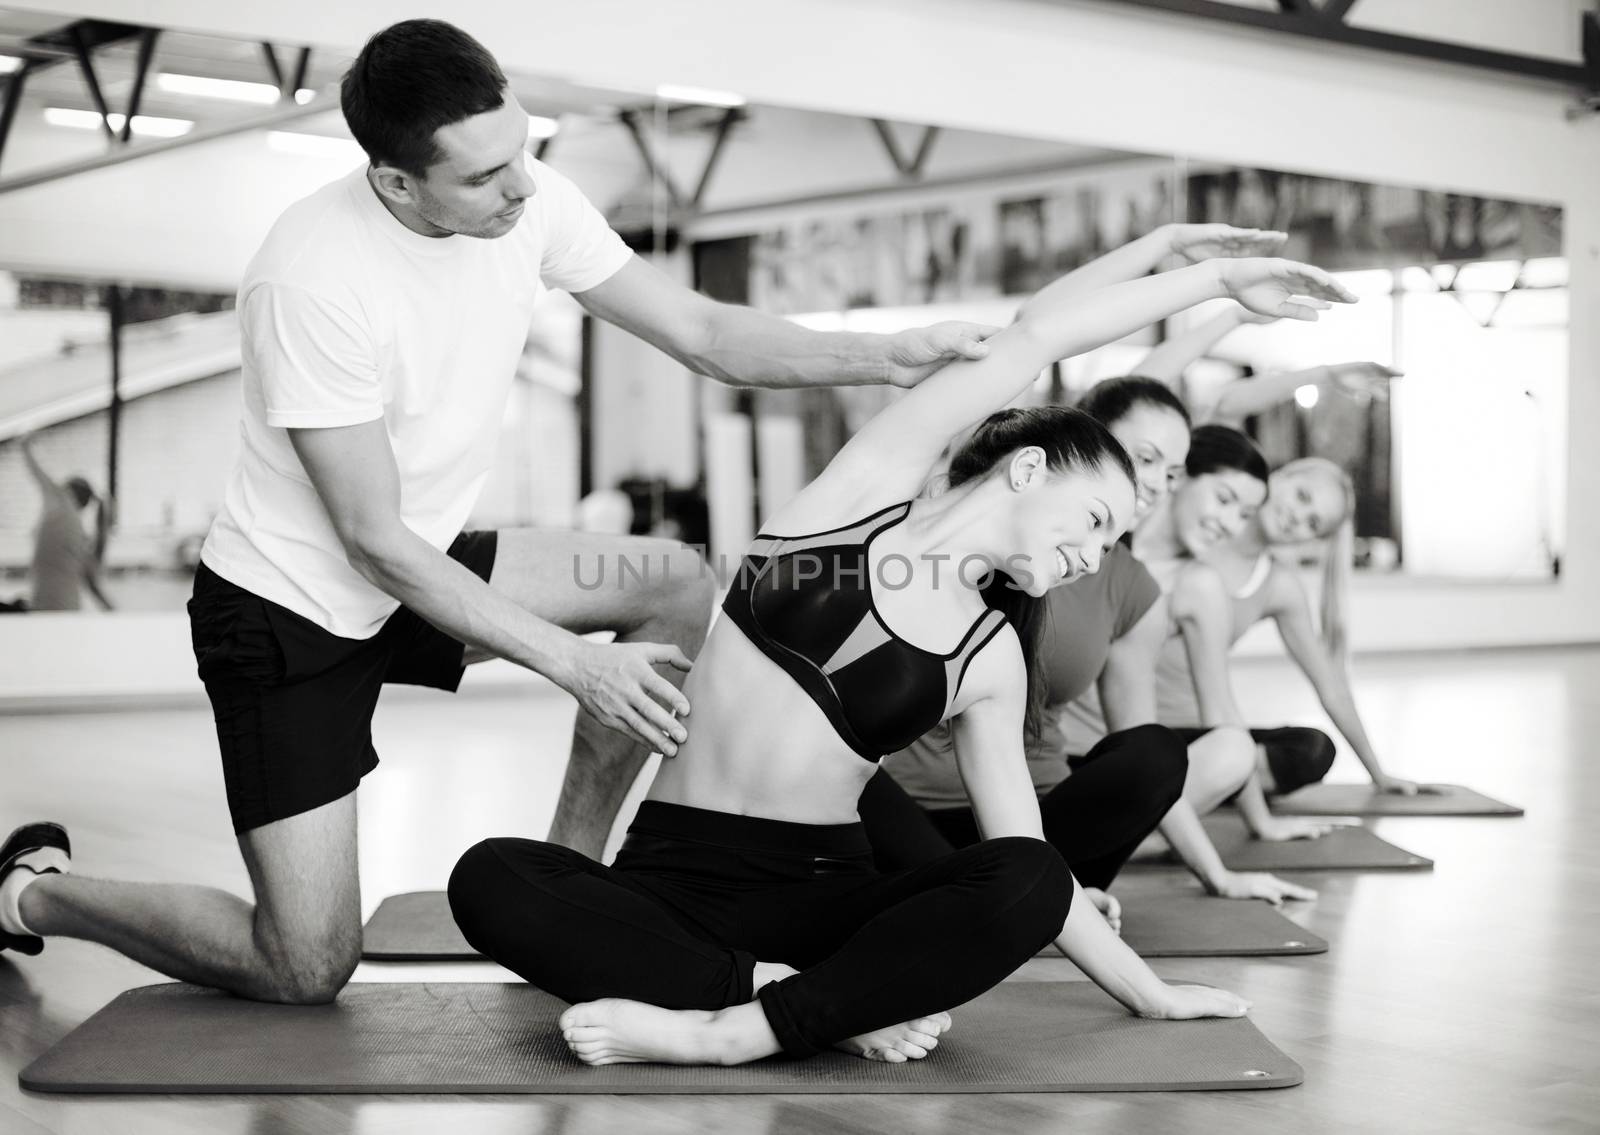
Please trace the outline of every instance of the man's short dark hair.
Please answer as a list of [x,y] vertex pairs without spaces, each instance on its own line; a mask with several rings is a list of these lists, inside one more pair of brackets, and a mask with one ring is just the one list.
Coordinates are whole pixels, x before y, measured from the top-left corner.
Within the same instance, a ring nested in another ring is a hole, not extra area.
[[391,25],[369,39],[341,81],[341,105],[348,127],[373,164],[391,165],[418,177],[442,157],[433,137],[437,129],[498,108],[504,100],[507,81],[495,58],[478,41],[447,22],[430,19],[413,19]]

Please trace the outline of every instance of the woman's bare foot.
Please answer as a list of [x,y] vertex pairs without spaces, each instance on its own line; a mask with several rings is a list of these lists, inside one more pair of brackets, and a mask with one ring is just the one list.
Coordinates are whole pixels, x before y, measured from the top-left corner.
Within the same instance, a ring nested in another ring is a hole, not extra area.
[[559,1018],[562,1034],[574,1056],[592,1066],[629,1062],[730,1065],[745,1063],[777,1053],[781,1049],[758,1003],[754,1002],[721,1010],[671,1010],[624,999],[604,999],[572,1006]]
[[939,1037],[951,1028],[952,1020],[948,1012],[941,1012],[933,1015],[852,1037],[834,1046],[839,1050],[868,1059],[891,1063],[901,1063],[924,1058],[937,1046]]

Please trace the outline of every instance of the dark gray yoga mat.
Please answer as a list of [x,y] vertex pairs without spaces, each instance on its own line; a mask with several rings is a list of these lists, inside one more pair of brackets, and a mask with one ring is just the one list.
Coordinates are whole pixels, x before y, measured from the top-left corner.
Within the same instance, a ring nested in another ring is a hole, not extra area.
[[[1328,942],[1296,925],[1266,903],[1217,899],[1191,894],[1153,893],[1124,900],[1123,938],[1143,957],[1226,956],[1308,954],[1327,952]],[[385,961],[477,961],[483,957],[463,939],[450,914],[444,892],[412,892],[385,898],[364,928],[363,959]],[[1055,956],[1053,947],[1041,953]]]
[[[1326,953],[1329,948],[1327,941],[1294,923],[1267,902],[1224,899],[1192,894],[1125,894],[1113,888],[1122,905],[1122,937],[1141,957],[1265,956]],[[1052,945],[1041,952],[1040,956],[1061,956]]]
[[397,894],[384,899],[363,928],[362,959],[388,961],[448,961],[481,960],[483,956],[466,942],[454,921],[449,909],[447,895],[440,890]]
[[1219,1089],[1285,1087],[1300,1083],[1304,1073],[1245,1019],[1162,1023],[1133,1018],[1090,983],[1012,982],[954,1011],[955,1026],[927,1060],[892,1066],[831,1052],[804,1061],[772,1060],[732,1068],[628,1064],[589,1069],[569,1054],[554,1024],[566,1003],[530,986],[517,984],[351,984],[333,1005],[302,1007],[261,1004],[179,983],[127,991],[21,1072],[21,1087],[34,1091],[96,1093],[519,1093],[549,1094],[960,1093]]
[[1369,829],[1359,826],[1339,828],[1319,838],[1272,842],[1257,840],[1251,836],[1242,818],[1234,813],[1222,812],[1206,817],[1203,823],[1224,864],[1231,870],[1269,871],[1308,870],[1431,870],[1434,862],[1379,838]]
[[1278,813],[1304,815],[1521,816],[1525,813],[1521,807],[1491,798],[1464,786],[1443,784],[1431,786],[1440,791],[1407,796],[1377,793],[1370,784],[1334,784],[1322,783],[1303,788],[1290,795],[1274,798],[1271,802],[1272,809]]

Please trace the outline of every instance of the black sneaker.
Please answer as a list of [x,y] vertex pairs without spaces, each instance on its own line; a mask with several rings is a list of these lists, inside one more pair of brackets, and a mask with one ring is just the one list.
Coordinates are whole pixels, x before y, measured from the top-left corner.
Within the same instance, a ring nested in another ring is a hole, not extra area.
[[[66,829],[50,821],[24,825],[13,831],[0,848],[0,884],[4,883],[13,870],[34,870],[34,868],[17,862],[23,855],[48,848],[55,848],[70,857],[70,842]],[[43,950],[43,938],[33,935],[11,934],[0,927],[0,951],[10,949],[26,955],[37,955]],[[55,867],[43,869],[39,874],[60,873]]]

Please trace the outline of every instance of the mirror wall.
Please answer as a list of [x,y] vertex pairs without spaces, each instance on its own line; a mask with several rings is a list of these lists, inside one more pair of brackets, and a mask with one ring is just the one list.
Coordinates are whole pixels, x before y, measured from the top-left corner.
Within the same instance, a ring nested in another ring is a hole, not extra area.
[[[517,76],[513,89],[542,124],[528,147],[577,182],[636,248],[708,293],[820,326],[884,330],[953,317],[1005,323],[1022,298],[1054,276],[1171,220],[1220,221],[1289,231],[1288,254],[1339,272],[1364,299],[1315,325],[1241,325],[1182,369],[1182,392],[1202,414],[1228,382],[1352,362],[1375,362],[1405,373],[1395,380],[1306,383],[1294,397],[1251,417],[1246,426],[1275,463],[1314,453],[1344,465],[1359,490],[1357,564],[1374,577],[1545,581],[1559,573],[1566,523],[1567,276],[1560,209],[1542,203],[1482,200],[1434,186],[1377,185],[908,124],[680,96],[586,89],[539,76]],[[20,442],[58,488],[81,476],[95,497],[73,520],[104,559],[104,593],[119,610],[179,609],[237,444],[238,344],[228,283],[199,287],[187,269],[205,250],[166,249],[171,271],[97,275],[14,253],[16,230],[0,239],[0,602],[29,601],[47,495]],[[611,527],[673,534],[735,554],[755,520],[816,471],[891,391],[873,388],[737,396],[586,320],[576,304],[558,296],[534,318],[491,481],[474,524]],[[361,160],[331,108],[251,136],[195,146],[154,163],[118,166],[118,177],[148,179],[152,193],[225,193],[240,162],[252,163],[252,198],[218,220],[248,250],[281,207]],[[64,75],[24,102],[0,179],[95,153],[94,136],[44,113],[89,105]],[[1031,398],[1067,400],[1103,376],[1137,372],[1151,350],[1221,316],[1219,304],[1041,374]],[[257,46],[186,36],[155,67],[221,74],[260,64]],[[146,104],[154,117],[182,121],[200,103],[173,94]],[[111,409],[112,320],[121,331],[117,408]],[[129,200],[123,224],[137,227],[148,204]],[[338,74],[342,60],[319,59],[315,81]]]

